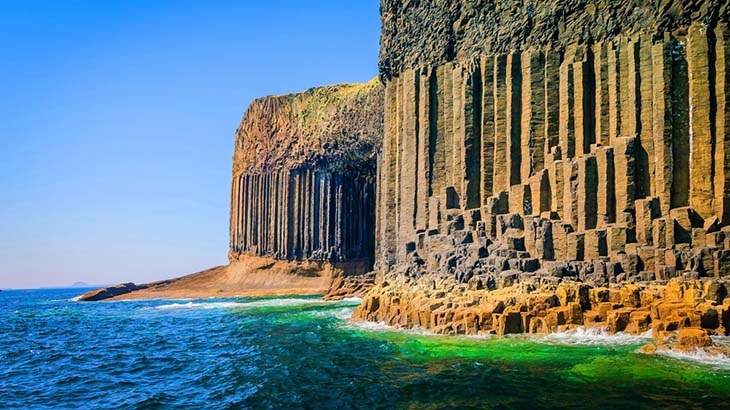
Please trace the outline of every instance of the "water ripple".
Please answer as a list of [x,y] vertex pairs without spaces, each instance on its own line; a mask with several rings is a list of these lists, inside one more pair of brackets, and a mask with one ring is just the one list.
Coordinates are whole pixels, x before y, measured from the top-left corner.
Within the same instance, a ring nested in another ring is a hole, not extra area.
[[73,303],[74,290],[47,290],[27,292],[0,292],[0,407],[16,408],[284,408],[513,408],[517,407],[554,408],[570,403],[590,403],[595,408],[632,408],[682,407],[693,397],[692,405],[711,408],[730,400],[730,370],[656,356],[636,355],[635,348],[642,338],[606,335],[598,331],[581,330],[535,338],[526,337],[473,339],[428,336],[418,331],[396,332],[384,325],[348,323],[358,299],[327,303],[315,297],[240,298],[208,300],[134,301],[102,303]]

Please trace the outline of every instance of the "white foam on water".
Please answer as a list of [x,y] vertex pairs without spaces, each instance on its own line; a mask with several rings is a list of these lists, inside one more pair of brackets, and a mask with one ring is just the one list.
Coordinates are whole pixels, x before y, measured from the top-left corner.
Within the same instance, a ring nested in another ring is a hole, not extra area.
[[247,302],[199,302],[177,303],[162,305],[153,308],[159,310],[184,309],[240,309],[270,307],[283,307],[306,306],[329,305],[340,303],[344,301],[354,303],[357,298],[351,298],[340,301],[326,301],[319,299],[291,298],[280,298],[276,299],[270,299],[258,300]]
[[403,328],[389,325],[384,322],[355,321],[347,323],[347,327],[358,330],[378,333],[387,332],[399,333],[418,336],[444,338],[448,337],[455,338],[461,338],[481,340],[489,339],[496,336],[491,334],[469,335],[447,335],[434,333],[426,329],[420,327],[408,328]]
[[381,332],[384,331],[391,331],[400,330],[388,325],[384,322],[356,321],[348,323],[348,326],[354,328],[361,330]]
[[468,335],[462,336],[470,339],[474,339],[481,340],[490,339],[494,337],[496,337],[496,335],[492,334],[479,334],[477,335]]
[[[127,299],[123,299],[119,300],[115,299],[107,299],[99,301],[93,303],[116,304],[124,304],[145,302],[166,301],[170,302],[173,301],[181,302],[186,301],[200,300],[193,298],[170,298],[160,297],[154,298]],[[212,297],[211,299],[219,299],[221,298]]]
[[288,307],[293,306],[316,305],[322,305],[332,303],[318,299],[289,298],[282,298],[280,299],[267,299],[241,303],[242,307],[252,308],[263,307]]
[[321,317],[335,317],[335,318],[343,321],[347,321],[351,318],[353,313],[354,313],[355,307],[342,307],[344,308],[322,311],[318,311],[310,313],[314,316]]
[[444,335],[435,334],[419,327],[409,328],[403,328],[389,325],[382,321],[381,322],[359,321],[347,323],[348,327],[359,330],[373,332],[394,332],[422,336],[434,336],[443,337]]
[[199,303],[190,302],[186,303],[176,303],[157,306],[152,309],[161,310],[186,309],[203,309],[232,308],[236,308],[244,304],[235,302],[215,302]]
[[650,330],[640,335],[632,335],[621,332],[612,334],[604,327],[580,327],[573,329],[535,337],[537,341],[552,344],[579,345],[628,345],[639,344],[651,340],[651,332]]
[[[652,340],[651,329],[639,335],[634,335],[621,332],[617,333],[610,333],[606,327],[578,327],[574,329],[542,335],[526,334],[505,335],[504,337],[525,338],[540,343],[556,345],[594,345],[603,346],[640,345]],[[354,329],[372,332],[394,332],[426,336],[449,337],[445,335],[437,334],[421,328],[405,328],[389,325],[384,322],[354,321],[346,324],[345,326]],[[482,340],[491,339],[498,336],[491,334],[482,334],[478,335],[457,335],[453,337],[459,337]]]
[[[507,335],[503,337],[516,337],[532,339],[533,341],[551,344],[574,345],[637,345],[651,340],[651,330],[639,335],[633,335],[622,333],[610,334],[606,328],[593,327],[589,328],[579,327],[575,329],[543,335],[518,334],[512,335]],[[425,336],[445,337],[445,335],[436,334],[421,328],[402,328],[389,325],[384,322],[355,321],[348,323],[349,327],[360,330],[375,332],[395,332]],[[480,335],[457,335],[453,337],[461,337],[484,340],[498,337],[489,333]]]
[[686,360],[716,367],[730,368],[730,357],[720,353],[713,353],[705,351],[701,349],[696,349],[692,351],[681,351],[673,349],[660,348],[656,350],[656,354],[680,360]]
[[716,336],[711,336],[712,341],[717,345],[720,345],[730,347],[730,336],[722,336],[714,335]]

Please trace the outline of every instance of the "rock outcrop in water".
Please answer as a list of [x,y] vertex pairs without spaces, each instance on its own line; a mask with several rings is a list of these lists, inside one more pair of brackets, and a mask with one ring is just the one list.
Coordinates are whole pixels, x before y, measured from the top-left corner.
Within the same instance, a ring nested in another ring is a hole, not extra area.
[[106,300],[128,294],[140,290],[145,289],[148,285],[137,285],[133,283],[126,283],[90,291],[78,297],[77,300],[90,302]]
[[[555,331],[560,325],[599,323],[618,330],[642,331],[666,321],[651,310],[655,300],[680,303],[664,295],[668,281],[688,290],[676,317],[664,328],[700,327],[712,332],[728,332],[727,324],[678,317],[724,316],[730,265],[730,48],[729,7],[725,1],[568,1],[564,2],[480,1],[406,2],[382,0],[381,70],[385,86],[385,129],[377,192],[376,263],[379,285],[369,293],[355,317],[407,326],[422,326],[439,333]],[[715,291],[709,299],[693,289],[708,289]],[[511,289],[498,303],[496,290]],[[558,297],[569,288],[575,289],[572,297]],[[610,326],[612,318],[627,326]]]
[[320,294],[327,291],[331,283],[342,277],[344,273],[332,264],[320,261],[288,261],[250,255],[241,255],[238,259],[225,266],[220,266],[177,278],[142,285],[126,284],[93,291],[78,297],[78,301],[97,301],[109,299],[119,300],[134,299],[186,299],[195,298],[260,296],[302,294]]

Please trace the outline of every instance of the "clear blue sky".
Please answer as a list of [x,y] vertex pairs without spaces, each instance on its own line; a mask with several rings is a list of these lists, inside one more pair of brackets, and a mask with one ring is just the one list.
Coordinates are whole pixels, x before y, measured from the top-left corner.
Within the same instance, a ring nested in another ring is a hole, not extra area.
[[317,85],[366,81],[377,75],[379,15],[378,0],[334,1],[226,1],[214,0],[38,1],[3,1],[0,7],[0,221],[0,288],[68,285],[78,280],[103,285],[131,280],[138,283],[182,275],[227,262],[228,212],[233,134],[249,102],[255,97],[298,91]]

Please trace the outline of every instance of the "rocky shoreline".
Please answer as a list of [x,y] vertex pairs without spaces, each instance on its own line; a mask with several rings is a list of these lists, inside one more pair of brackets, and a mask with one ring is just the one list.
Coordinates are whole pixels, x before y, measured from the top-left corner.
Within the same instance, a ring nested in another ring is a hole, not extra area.
[[[669,2],[661,6],[634,1],[551,4],[441,2],[437,4],[383,0],[379,81],[318,87],[300,93],[259,98],[250,105],[236,133],[232,169],[229,250],[230,265],[180,279],[148,285],[122,285],[95,294],[94,298],[237,296],[252,292],[327,293],[325,298],[364,297],[353,318],[445,335],[532,334],[599,328],[609,333],[650,334],[657,342],[642,349],[714,350],[712,337],[730,333],[730,9],[721,1]],[[257,256],[268,262],[242,263]]]
[[436,334],[491,334],[552,333],[584,327],[631,334],[651,333],[657,343],[644,349],[712,349],[712,335],[728,335],[730,302],[727,298],[730,269],[730,87],[730,28],[727,8],[721,1],[669,2],[661,7],[634,1],[551,4],[502,3],[495,5],[449,1],[437,4],[385,1],[381,8],[381,80],[385,86],[384,139],[378,165],[375,269],[378,279],[353,317],[405,328],[420,328]]
[[712,279],[658,281],[632,284],[612,284],[605,286],[592,286],[581,282],[567,281],[554,285],[537,285],[533,283],[519,283],[495,290],[485,289],[476,281],[463,285],[450,278],[421,277],[415,280],[399,273],[379,277],[377,283],[364,297],[361,306],[354,312],[353,320],[380,322],[399,328],[409,329],[418,328],[434,334],[449,335],[475,335],[540,334],[560,332],[581,328],[600,328],[612,334],[621,332],[638,336],[650,331],[656,342],[642,350],[647,353],[655,352],[657,347],[685,351],[701,348],[711,352],[729,355],[730,351],[720,347],[714,347],[710,336],[730,334],[730,300],[727,296],[728,282]]

